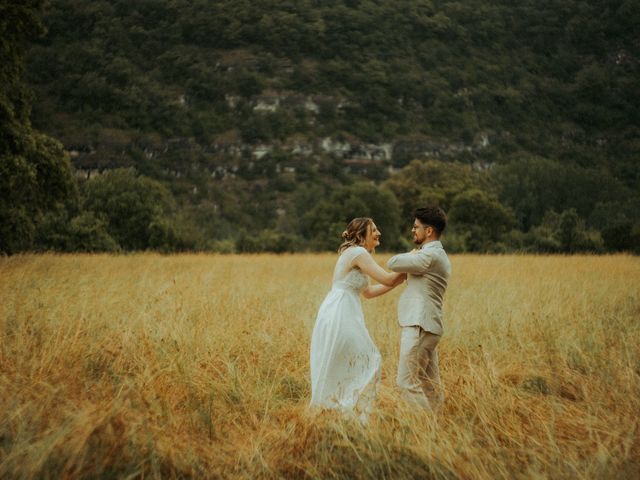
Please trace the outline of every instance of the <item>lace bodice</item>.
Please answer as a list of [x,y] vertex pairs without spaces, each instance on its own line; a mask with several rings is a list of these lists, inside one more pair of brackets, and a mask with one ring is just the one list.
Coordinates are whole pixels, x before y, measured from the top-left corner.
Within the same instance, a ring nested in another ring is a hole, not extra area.
[[361,254],[367,254],[367,250],[359,245],[354,247],[350,247],[343,251],[338,260],[334,271],[333,282],[334,287],[351,289],[359,292],[368,286],[369,282],[368,276],[362,272],[357,267],[352,268],[352,261]]

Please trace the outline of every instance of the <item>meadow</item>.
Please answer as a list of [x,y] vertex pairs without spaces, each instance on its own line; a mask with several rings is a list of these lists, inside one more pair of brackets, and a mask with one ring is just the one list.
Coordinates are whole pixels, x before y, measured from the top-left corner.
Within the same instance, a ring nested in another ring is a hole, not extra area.
[[[445,334],[438,350],[447,399],[438,417],[406,407],[395,386],[399,333],[394,309],[403,286],[382,297],[363,301],[367,325],[383,356],[383,376],[370,424],[365,427],[331,413],[315,414],[306,409],[310,397],[308,349],[316,311],[330,286],[335,255],[146,255],[22,255],[0,258],[0,478],[459,478],[470,479],[523,478],[640,478],[640,258],[626,255],[602,256],[451,255],[453,273],[445,304]],[[378,253],[376,257],[382,265],[388,256]]]

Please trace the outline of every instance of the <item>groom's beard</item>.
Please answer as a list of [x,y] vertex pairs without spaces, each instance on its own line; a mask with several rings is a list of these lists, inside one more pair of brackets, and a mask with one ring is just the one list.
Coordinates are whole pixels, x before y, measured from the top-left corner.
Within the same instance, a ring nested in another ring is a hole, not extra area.
[[425,244],[428,240],[428,239],[426,235],[422,236],[415,236],[413,240],[414,244],[420,247]]

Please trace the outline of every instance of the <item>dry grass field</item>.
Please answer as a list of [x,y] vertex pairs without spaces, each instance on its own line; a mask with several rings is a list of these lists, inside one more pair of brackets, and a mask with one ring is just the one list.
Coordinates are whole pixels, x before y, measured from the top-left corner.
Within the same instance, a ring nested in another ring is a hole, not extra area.
[[[383,297],[363,302],[368,327],[383,356],[383,379],[370,425],[363,427],[329,413],[312,416],[306,409],[310,395],[308,349],[316,311],[329,287],[335,255],[242,256],[140,254],[136,255],[29,255],[0,258],[0,478],[453,478],[476,479],[517,478],[640,478],[640,258],[629,256],[452,256],[453,274],[446,300],[445,336],[439,346],[446,401],[438,418],[405,407],[394,385],[399,335],[394,309],[402,287]],[[375,255],[382,265],[388,257]]]

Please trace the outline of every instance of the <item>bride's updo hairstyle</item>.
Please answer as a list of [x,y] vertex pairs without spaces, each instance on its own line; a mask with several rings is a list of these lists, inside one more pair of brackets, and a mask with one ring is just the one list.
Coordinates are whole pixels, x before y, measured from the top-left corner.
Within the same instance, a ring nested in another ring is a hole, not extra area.
[[346,248],[353,246],[363,245],[370,227],[373,222],[372,218],[364,217],[358,217],[351,220],[347,226],[346,230],[342,232],[342,237],[343,241],[338,250],[339,253],[343,252]]

